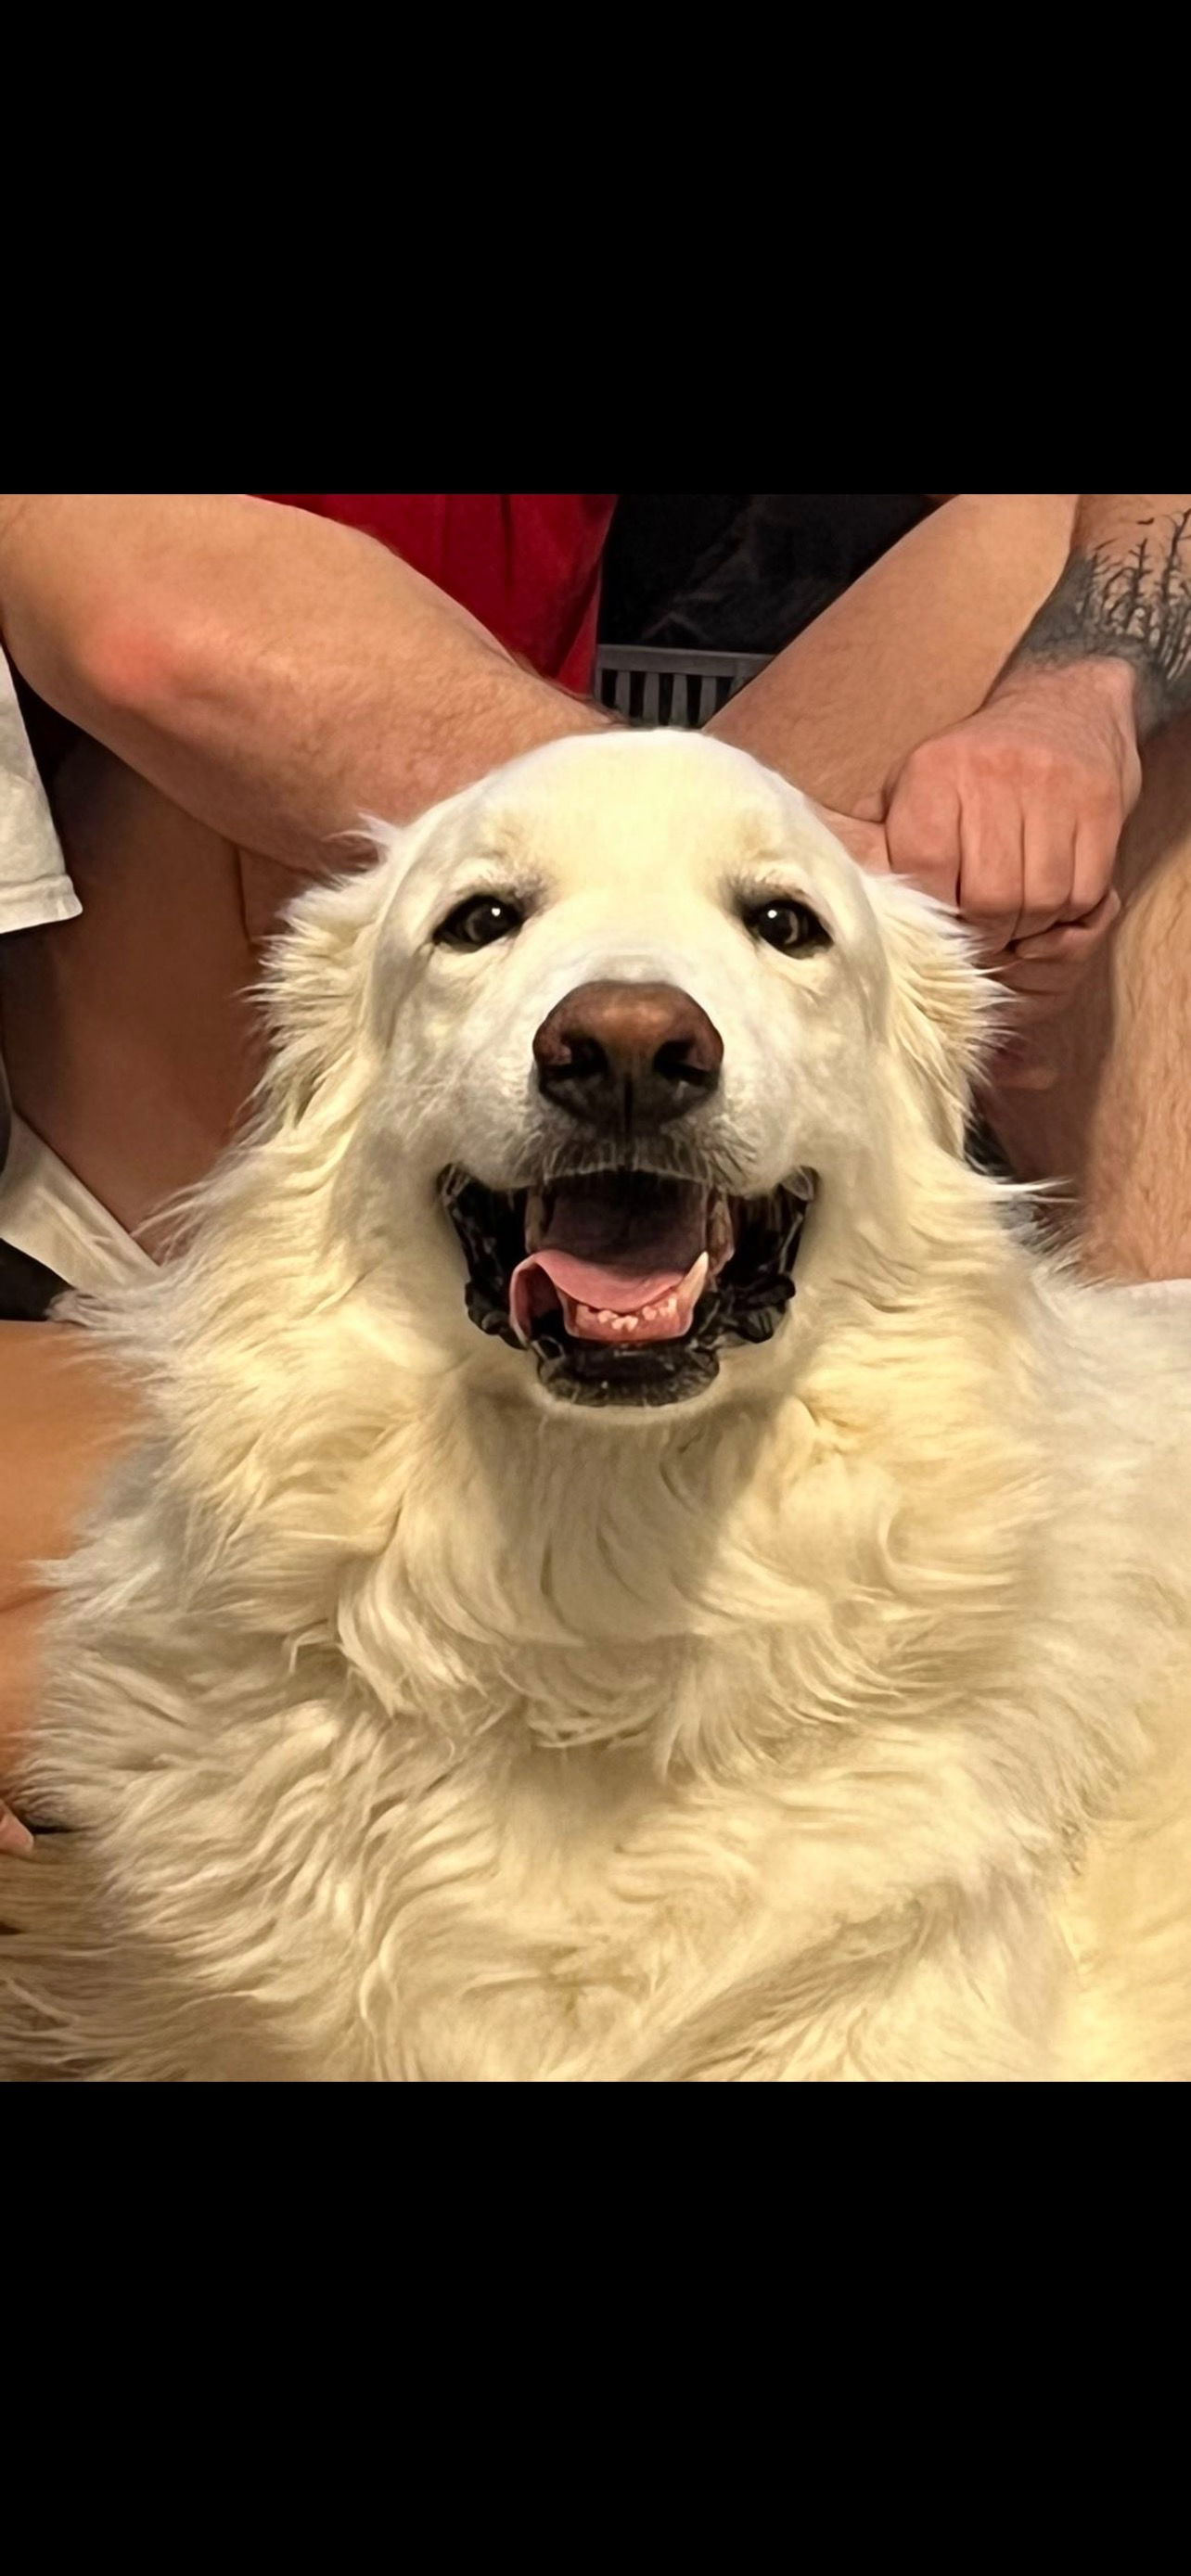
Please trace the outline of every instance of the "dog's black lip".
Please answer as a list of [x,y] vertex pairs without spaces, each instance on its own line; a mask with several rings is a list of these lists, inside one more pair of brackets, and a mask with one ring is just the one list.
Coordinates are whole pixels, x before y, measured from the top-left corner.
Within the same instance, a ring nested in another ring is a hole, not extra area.
[[813,1176],[801,1175],[762,1199],[745,1197],[708,1172],[706,1164],[680,1171],[670,1158],[611,1163],[604,1157],[572,1157],[553,1168],[545,1166],[514,1187],[496,1191],[454,1165],[440,1175],[439,1194],[463,1247],[468,1270],[465,1301],[476,1327],[519,1350],[524,1348],[512,1326],[507,1299],[508,1282],[525,1249],[525,1208],[531,1193],[548,1194],[565,1182],[652,1172],[660,1179],[722,1192],[731,1201],[737,1232],[735,1253],[699,1299],[688,1334],[675,1341],[630,1349],[583,1343],[567,1334],[560,1308],[539,1315],[529,1338],[541,1381],[557,1396],[574,1403],[656,1405],[682,1400],[714,1381],[722,1347],[770,1339],[795,1292],[794,1271],[798,1242],[814,1186]]

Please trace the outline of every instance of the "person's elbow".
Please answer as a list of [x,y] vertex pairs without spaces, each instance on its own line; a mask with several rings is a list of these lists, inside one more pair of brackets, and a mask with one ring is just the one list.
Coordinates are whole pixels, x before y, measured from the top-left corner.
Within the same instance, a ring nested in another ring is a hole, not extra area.
[[174,614],[156,605],[106,603],[84,621],[74,640],[75,682],[94,723],[97,718],[138,721],[166,731],[183,728],[186,711],[227,685],[233,656],[212,630],[185,612]]

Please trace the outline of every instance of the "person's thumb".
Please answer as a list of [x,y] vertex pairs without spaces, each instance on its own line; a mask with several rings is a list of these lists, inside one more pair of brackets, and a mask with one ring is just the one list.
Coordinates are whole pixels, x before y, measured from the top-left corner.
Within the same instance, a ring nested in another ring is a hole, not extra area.
[[816,809],[832,834],[864,869],[887,874],[890,865],[882,821],[850,811],[846,813],[820,804]]

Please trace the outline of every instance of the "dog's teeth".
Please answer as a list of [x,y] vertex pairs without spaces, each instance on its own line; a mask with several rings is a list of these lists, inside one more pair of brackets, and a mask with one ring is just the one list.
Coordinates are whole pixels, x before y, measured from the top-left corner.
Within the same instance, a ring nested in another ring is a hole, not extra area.
[[717,1194],[711,1204],[708,1228],[708,1249],[712,1268],[716,1270],[723,1267],[730,1257],[734,1248],[735,1238],[730,1211],[724,1198]]
[[532,1252],[540,1248],[545,1226],[545,1205],[543,1193],[531,1190],[527,1197],[525,1217],[525,1237],[527,1251]]

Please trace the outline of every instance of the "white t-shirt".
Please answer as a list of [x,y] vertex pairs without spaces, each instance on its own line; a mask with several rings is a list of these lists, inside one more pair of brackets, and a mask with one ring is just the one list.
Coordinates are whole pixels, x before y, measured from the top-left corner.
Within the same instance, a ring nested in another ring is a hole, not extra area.
[[[0,1238],[44,1263],[76,1289],[98,1289],[151,1270],[151,1260],[41,1140],[14,1117],[7,1161],[0,1173]],[[9,661],[0,648],[0,935],[71,920],[82,908],[68,872],[16,696]]]
[[20,710],[7,657],[0,649],[0,934],[67,920],[80,914],[81,906],[69,875]]
[[73,1289],[94,1292],[151,1275],[155,1265],[149,1256],[42,1140],[14,1116],[7,1160],[0,1176],[0,1239],[42,1263]]

